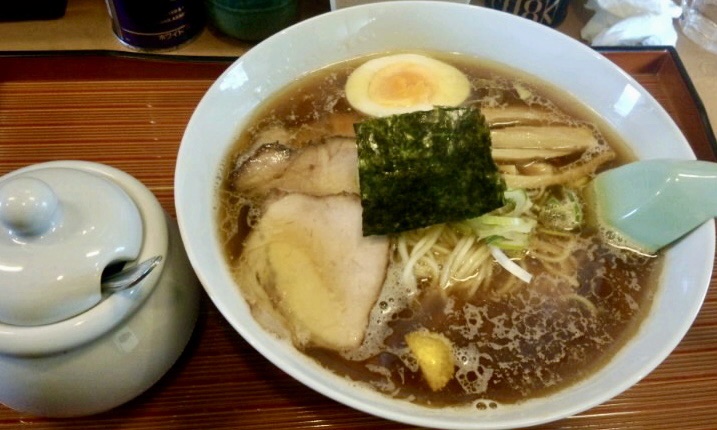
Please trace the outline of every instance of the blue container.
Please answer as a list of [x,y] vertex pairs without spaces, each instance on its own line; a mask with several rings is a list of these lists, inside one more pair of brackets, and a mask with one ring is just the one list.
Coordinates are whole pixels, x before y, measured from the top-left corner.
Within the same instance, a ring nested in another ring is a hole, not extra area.
[[203,27],[203,12],[201,0],[106,0],[110,15],[113,22],[113,30],[121,42],[128,46],[142,50],[163,50],[175,48],[191,40],[199,34]]

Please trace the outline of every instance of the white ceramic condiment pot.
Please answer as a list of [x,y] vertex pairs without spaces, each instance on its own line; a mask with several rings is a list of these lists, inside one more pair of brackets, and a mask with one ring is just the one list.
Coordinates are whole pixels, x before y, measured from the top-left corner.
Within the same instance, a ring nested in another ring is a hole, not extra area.
[[[80,161],[59,161],[30,166],[0,177],[0,403],[24,413],[52,417],[89,415],[105,411],[128,401],[152,386],[169,370],[185,348],[197,320],[200,287],[188,261],[174,221],[166,215],[156,198],[142,183],[126,173],[105,165]],[[103,271],[109,266],[132,265],[158,255],[162,261],[139,283],[124,290],[110,293],[102,291],[100,283]]]

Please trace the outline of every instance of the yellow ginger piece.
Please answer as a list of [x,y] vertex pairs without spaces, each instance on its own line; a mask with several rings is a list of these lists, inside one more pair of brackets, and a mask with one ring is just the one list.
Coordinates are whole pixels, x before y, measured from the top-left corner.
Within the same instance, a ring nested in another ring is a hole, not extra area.
[[427,331],[415,331],[406,335],[405,339],[409,348],[417,360],[422,373],[428,384],[433,391],[437,391],[443,388],[454,376],[454,367],[452,347],[451,342],[444,336],[440,334]]

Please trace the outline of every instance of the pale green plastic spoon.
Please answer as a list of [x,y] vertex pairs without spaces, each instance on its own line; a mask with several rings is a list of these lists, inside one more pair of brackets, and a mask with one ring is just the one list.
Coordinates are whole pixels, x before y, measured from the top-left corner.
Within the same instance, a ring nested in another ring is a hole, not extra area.
[[651,254],[675,241],[705,222],[717,216],[717,163],[692,160],[645,160],[632,163],[600,173],[587,187],[587,198],[590,203],[594,204],[599,224],[608,230],[612,230],[627,241],[623,245]]

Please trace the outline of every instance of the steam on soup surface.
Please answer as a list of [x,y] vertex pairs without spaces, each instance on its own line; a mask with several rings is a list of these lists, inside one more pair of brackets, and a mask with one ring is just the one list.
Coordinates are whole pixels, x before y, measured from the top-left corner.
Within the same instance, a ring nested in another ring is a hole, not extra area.
[[459,105],[478,107],[491,127],[492,154],[507,184],[507,206],[483,217],[384,236],[362,236],[355,124],[367,118],[347,101],[345,83],[353,71],[367,61],[366,57],[331,66],[299,79],[260,107],[228,156],[219,195],[218,223],[225,245],[225,257],[257,321],[330,370],[393,397],[431,406],[460,405],[489,408],[547,394],[575,383],[601,367],[630,338],[649,309],[662,260],[607,244],[598,230],[585,220],[591,216],[580,195],[584,186],[597,171],[628,161],[630,155],[612,134],[579,103],[549,85],[509,69],[465,56],[427,53],[431,57],[453,66],[467,77],[471,91]]

